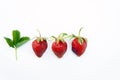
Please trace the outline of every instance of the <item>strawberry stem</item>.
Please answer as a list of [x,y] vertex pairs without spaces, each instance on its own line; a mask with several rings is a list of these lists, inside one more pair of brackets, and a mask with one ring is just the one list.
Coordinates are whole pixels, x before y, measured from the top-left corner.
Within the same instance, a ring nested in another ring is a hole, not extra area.
[[38,34],[39,32],[39,36],[41,39],[41,35],[39,29],[37,29]]
[[43,37],[42,39],[41,34],[38,28],[37,31],[39,33],[39,37],[37,37],[37,40],[38,42],[43,41]]
[[80,36],[80,33],[83,28],[82,26],[79,30],[78,36]]
[[59,35],[57,39],[57,42],[58,44],[61,38],[62,33],[60,34]]
[[78,41],[81,45],[83,43],[83,39],[81,38],[80,33],[83,28],[82,26],[79,30],[78,35]]

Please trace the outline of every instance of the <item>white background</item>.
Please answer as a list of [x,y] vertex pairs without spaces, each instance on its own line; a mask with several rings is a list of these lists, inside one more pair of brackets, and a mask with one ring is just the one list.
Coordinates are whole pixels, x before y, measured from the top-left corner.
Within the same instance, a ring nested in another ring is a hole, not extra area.
[[[1,0],[0,3],[0,80],[120,80],[120,49],[119,45],[120,45],[119,31],[120,11],[119,0]],[[32,40],[27,43],[18,49],[18,61],[15,60],[15,56],[14,49],[9,47],[6,43],[3,37],[5,36],[7,37],[11,37],[11,34],[12,30],[17,29],[21,31],[21,35],[24,36],[28,36],[32,38],[39,34],[37,33],[36,29],[40,29],[42,36],[48,37],[52,35],[53,35],[57,36],[59,33],[64,32],[70,34],[72,33],[77,34],[80,27],[84,26],[83,27],[85,28],[82,31],[81,35],[87,37],[88,39],[88,46],[85,52],[81,57],[76,57],[71,50],[71,46],[70,43],[72,42],[67,40],[68,45],[68,49],[66,53],[63,57],[64,58],[59,59],[55,56],[51,50],[51,45],[52,41],[48,41],[49,45],[47,50],[41,58],[37,58],[34,53],[31,47]]]

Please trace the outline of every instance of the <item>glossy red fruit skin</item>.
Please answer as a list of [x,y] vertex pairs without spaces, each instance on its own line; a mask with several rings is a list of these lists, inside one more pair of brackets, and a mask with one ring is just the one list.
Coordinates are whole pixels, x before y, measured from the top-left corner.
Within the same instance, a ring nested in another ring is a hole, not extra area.
[[78,41],[78,38],[75,38],[72,42],[72,50],[77,56],[81,56],[85,51],[87,46],[87,43],[85,39],[83,37],[82,40],[83,38],[83,43],[81,45]]
[[57,43],[56,41],[52,43],[52,50],[54,53],[58,58],[62,58],[65,53],[67,49],[67,43],[65,42],[60,41]]
[[46,50],[48,46],[47,43],[47,41],[45,40],[38,42],[37,39],[33,41],[32,44],[33,51],[34,51],[37,57],[41,57]]

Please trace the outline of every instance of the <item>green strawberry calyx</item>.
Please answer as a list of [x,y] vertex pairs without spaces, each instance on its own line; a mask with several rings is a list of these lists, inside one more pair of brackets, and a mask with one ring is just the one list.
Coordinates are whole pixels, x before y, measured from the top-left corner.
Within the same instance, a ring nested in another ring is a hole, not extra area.
[[79,36],[77,36],[73,34],[69,36],[72,40],[72,38],[77,38],[79,43],[82,44],[84,41],[85,39],[87,42],[87,39],[83,37],[82,38],[80,34],[83,28],[82,26],[79,30],[78,35]]
[[59,37],[52,36],[50,37],[54,38],[57,43],[61,42],[59,41],[65,42],[64,38],[65,40],[65,36],[67,36],[67,33],[62,33],[57,36]]
[[37,37],[37,41],[38,43],[43,41],[44,40],[46,39],[42,37],[41,38],[41,34],[39,30],[37,29],[38,34],[39,32],[39,37]]

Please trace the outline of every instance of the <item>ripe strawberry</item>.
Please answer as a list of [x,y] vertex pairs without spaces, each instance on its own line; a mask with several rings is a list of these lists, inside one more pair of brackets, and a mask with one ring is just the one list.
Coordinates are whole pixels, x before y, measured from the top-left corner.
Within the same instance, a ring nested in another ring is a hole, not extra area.
[[51,37],[55,38],[55,40],[52,44],[52,50],[54,53],[58,58],[62,58],[62,57],[65,53],[67,49],[67,44],[63,37],[68,34],[64,33],[61,33],[58,37],[59,38],[57,38],[53,36]]
[[82,29],[82,27],[79,31],[79,32],[78,36],[73,35],[74,38],[72,42],[72,50],[77,56],[81,56],[85,51],[87,46],[87,42],[86,38],[80,36],[80,32]]
[[41,57],[46,50],[48,45],[47,46],[47,42],[46,39],[41,37],[40,32],[39,33],[40,36],[38,38],[37,36],[37,40],[36,38],[32,43],[32,46],[33,50],[35,53],[37,57]]

